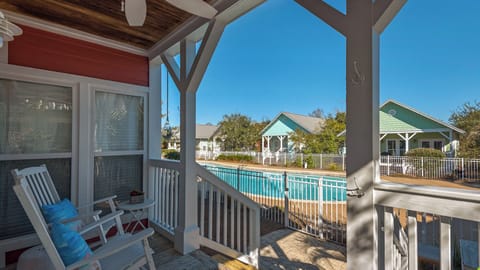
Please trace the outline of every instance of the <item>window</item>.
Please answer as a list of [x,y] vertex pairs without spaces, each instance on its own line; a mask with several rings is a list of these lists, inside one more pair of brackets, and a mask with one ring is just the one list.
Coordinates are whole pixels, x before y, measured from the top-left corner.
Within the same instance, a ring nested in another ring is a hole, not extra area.
[[442,150],[443,146],[443,142],[441,141],[434,141],[433,145],[434,147],[434,149],[441,150]]
[[144,134],[144,97],[131,95],[108,93],[110,92],[95,91],[95,122],[94,135],[95,139],[94,180],[94,198],[97,199],[112,195],[117,195],[119,200],[128,200],[130,191],[135,189],[142,190],[143,176]]
[[389,154],[390,155],[396,155],[396,140],[387,140],[387,151]]
[[17,168],[21,169],[32,166],[46,165],[52,177],[60,197],[70,197],[71,187],[72,141],[72,88],[68,87],[4,79],[0,79],[0,240],[32,233],[33,229],[12,189],[14,182],[10,171]]
[[421,143],[421,147],[424,148],[430,148],[430,141],[422,141]]

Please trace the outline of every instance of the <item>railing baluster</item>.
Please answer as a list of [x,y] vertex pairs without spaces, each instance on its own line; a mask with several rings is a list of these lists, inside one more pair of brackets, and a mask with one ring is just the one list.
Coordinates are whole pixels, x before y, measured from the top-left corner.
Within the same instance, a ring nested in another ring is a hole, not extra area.
[[450,270],[451,268],[451,219],[450,217],[440,216],[440,269],[445,270]]
[[201,187],[200,198],[200,235],[203,236],[205,235],[205,221],[204,223],[205,215],[205,187],[206,183],[207,182],[203,181],[199,183]]
[[220,192],[222,192],[218,189],[217,188],[216,197],[216,219],[215,217],[216,223],[216,242],[220,243],[220,206]]
[[240,202],[238,200],[237,205],[237,250],[240,251],[241,238],[240,233],[241,235],[241,223],[242,225],[241,218],[241,206],[242,206]]
[[235,208],[235,202],[233,198],[234,197],[230,197],[231,199],[230,216],[230,246],[233,250],[234,246],[234,236],[235,236],[234,232],[235,232],[234,228],[235,222],[234,224]]
[[408,270],[417,270],[418,268],[418,252],[417,221],[417,212],[415,211],[410,211],[409,209],[408,214]]
[[394,245],[393,234],[394,226],[393,209],[390,207],[384,207],[384,251],[385,269],[394,269]]
[[212,219],[213,205],[213,194],[214,190],[212,185],[209,182],[208,187],[208,203],[209,207],[208,214],[208,225],[207,223],[208,229],[208,238],[211,239],[212,239],[212,231],[213,223]]

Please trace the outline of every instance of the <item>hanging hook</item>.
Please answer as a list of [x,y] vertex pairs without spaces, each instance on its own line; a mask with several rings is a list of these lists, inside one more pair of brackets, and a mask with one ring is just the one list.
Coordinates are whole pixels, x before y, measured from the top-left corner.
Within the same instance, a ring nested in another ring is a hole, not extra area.
[[347,187],[347,196],[351,197],[355,197],[360,198],[365,195],[365,192],[358,186],[355,176],[353,180],[354,180],[355,188],[351,189],[348,189]]

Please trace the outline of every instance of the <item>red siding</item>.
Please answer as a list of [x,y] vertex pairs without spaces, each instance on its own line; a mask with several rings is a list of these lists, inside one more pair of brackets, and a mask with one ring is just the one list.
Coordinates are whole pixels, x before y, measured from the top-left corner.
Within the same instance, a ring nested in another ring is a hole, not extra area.
[[139,85],[148,86],[149,81],[148,74],[148,58],[95,44],[36,29],[25,26],[21,26],[24,33],[8,44],[8,48],[9,54],[8,58],[9,64],[17,65],[92,77],[102,79]]

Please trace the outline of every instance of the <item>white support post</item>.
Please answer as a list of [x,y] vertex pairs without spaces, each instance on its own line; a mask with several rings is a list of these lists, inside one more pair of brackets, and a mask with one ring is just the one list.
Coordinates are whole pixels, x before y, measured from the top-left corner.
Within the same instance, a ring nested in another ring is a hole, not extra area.
[[347,121],[346,144],[348,149],[347,170],[347,188],[354,190],[359,187],[364,195],[360,197],[348,197],[347,202],[347,252],[348,256],[347,269],[351,270],[356,269],[360,266],[365,269],[378,270],[378,222],[375,206],[374,183],[379,180],[379,112],[379,36],[403,5],[406,0],[386,0],[382,1],[362,0],[347,0],[347,14],[343,15],[325,2],[320,0],[295,0],[300,4],[346,37],[347,41],[346,73],[347,103]]
[[206,69],[225,27],[226,22],[222,20],[212,20],[209,24],[204,36],[200,47],[197,54],[195,48],[195,43],[187,37],[180,42],[180,67],[174,60],[172,55],[162,54],[161,58],[166,66],[180,92],[180,127],[181,147],[180,160],[181,166],[179,183],[178,220],[178,225],[175,229],[174,244],[176,250],[183,254],[186,254],[199,248],[199,230],[197,218],[198,191],[197,176],[195,156],[196,143],[195,138],[196,114],[196,93],[200,83],[205,73]]
[[384,269],[394,269],[394,255],[395,257],[394,250],[394,222],[393,209],[390,207],[384,207],[384,265],[385,263]]

